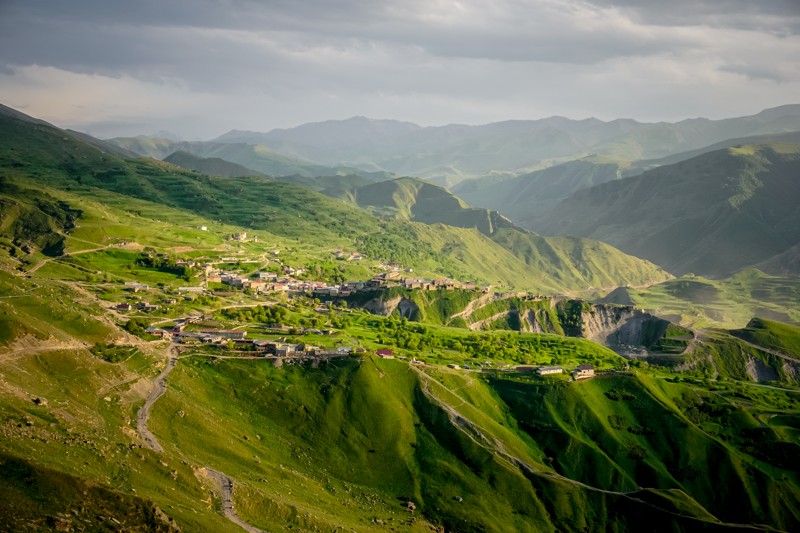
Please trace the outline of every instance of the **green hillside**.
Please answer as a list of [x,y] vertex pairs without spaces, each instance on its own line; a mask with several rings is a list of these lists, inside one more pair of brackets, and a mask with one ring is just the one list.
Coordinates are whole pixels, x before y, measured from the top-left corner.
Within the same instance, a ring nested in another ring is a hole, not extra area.
[[[265,530],[346,528],[367,532],[383,525],[406,531],[424,531],[433,526],[453,530],[533,531],[628,530],[715,530],[727,527],[722,522],[765,525],[786,531],[797,527],[796,444],[790,436],[797,421],[783,414],[764,430],[757,421],[765,413],[791,413],[798,398],[779,391],[761,393],[722,387],[713,395],[690,383],[674,383],[645,376],[619,376],[572,384],[517,375],[491,377],[435,368],[415,372],[403,361],[341,359],[312,368],[309,364],[276,368],[270,360],[223,360],[200,355],[182,358],[170,376],[166,395],[156,403],[149,425],[165,449],[161,454],[137,446],[129,417],[141,402],[143,382],[154,374],[145,355],[113,365],[84,352],[63,352],[18,359],[2,371],[6,386],[23,386],[39,400],[39,405],[1,390],[3,421],[0,448],[7,457],[2,468],[26,479],[23,490],[33,495],[38,507],[2,514],[5,526],[34,523],[44,514],[63,512],[66,518],[180,526],[184,530],[235,531],[219,514],[206,468],[222,471],[235,480],[236,511],[247,523]],[[79,508],[65,496],[93,479],[97,487]],[[3,509],[22,509],[21,499],[4,500]],[[20,466],[19,456],[34,458],[36,466]]]
[[[443,189],[411,178],[369,185],[360,174],[293,177],[287,183],[260,176],[207,176],[160,161],[122,157],[37,120],[0,108],[0,531],[242,531],[242,525],[264,531],[662,531],[799,530],[800,526],[800,327],[798,279],[748,270],[718,281],[689,275],[673,280],[661,269],[600,242],[568,237],[546,238],[517,228],[495,213],[470,207]],[[763,216],[793,222],[790,199],[759,195],[771,186],[761,174],[774,167],[788,181],[795,155],[788,146],[738,149],[736,157],[749,161],[726,198],[739,210],[756,203]],[[398,286],[356,293],[347,300],[297,288],[303,282],[365,281],[396,270],[399,276],[450,278],[494,285],[492,290],[407,290]],[[605,298],[628,305],[595,304],[556,293],[594,294],[621,285]],[[282,281],[259,293],[254,281],[294,275],[294,290]],[[624,358],[610,349],[610,344],[635,345],[639,357]],[[595,378],[574,380],[569,372],[591,364]],[[539,377],[531,367],[561,365],[563,373]],[[361,202],[382,217],[315,191]],[[692,331],[647,314],[641,308],[696,328]],[[240,277],[241,289],[221,282],[222,273]],[[709,323],[730,328],[698,330]]]
[[650,260],[675,274],[692,273],[719,277],[771,258],[800,242],[800,210],[798,202],[796,177],[800,164],[800,144],[773,144],[732,148],[708,153],[683,162],[654,169],[640,176],[611,182],[577,192],[550,210],[529,221],[530,227],[545,234],[561,234],[583,236],[608,242],[628,253]]
[[203,158],[184,151],[177,151],[162,159],[165,161],[189,170],[195,171],[210,176],[236,177],[243,176],[264,176],[260,173],[238,164],[229,162],[219,158]]
[[[307,177],[345,173],[354,173],[356,169],[343,167],[334,167],[316,164],[309,161],[283,154],[265,146],[241,143],[188,142],[143,137],[113,138],[105,142],[139,155],[164,160],[176,152],[184,152],[200,158],[225,161],[250,169],[250,173],[232,175],[250,175],[255,172],[261,175],[276,176],[284,176],[297,175]],[[187,156],[181,156],[181,160],[189,163]],[[196,167],[198,163],[194,161],[192,165]],[[221,165],[217,161],[216,166]]]
[[[499,229],[492,238],[497,243],[525,262],[528,270],[533,273],[544,272],[550,274],[556,283],[565,282],[579,291],[592,292],[619,285],[616,281],[623,272],[625,277],[642,280],[642,285],[647,285],[670,278],[668,274],[653,264],[623,253],[617,249],[600,241],[567,237],[546,237],[510,228]],[[638,284],[632,281],[631,285]]]
[[500,181],[484,178],[462,182],[453,188],[453,192],[471,204],[499,211],[517,223],[524,225],[528,218],[551,207],[574,192],[586,188],[620,178],[630,163],[614,160],[606,157],[590,156]]
[[[792,328],[775,322],[773,327],[768,330],[762,326],[730,331],[718,330],[707,330],[701,335],[697,344],[687,351],[683,358],[674,361],[680,370],[690,370],[700,374],[707,379],[746,381],[793,387],[800,385],[800,357],[784,351],[787,344],[791,346],[797,344],[798,338],[797,327]],[[776,344],[782,349],[775,349]]]
[[643,288],[626,287],[617,289],[597,301],[602,302],[635,305],[682,325],[700,328],[714,326],[729,328],[743,328],[753,316],[791,323],[800,323],[800,280],[795,276],[770,276],[754,269],[747,269],[727,278],[716,280],[690,275]]
[[754,318],[749,322],[745,328],[732,331],[734,335],[756,345],[769,349],[774,350],[786,355],[796,358],[800,363],[800,326],[787,324],[761,318]]

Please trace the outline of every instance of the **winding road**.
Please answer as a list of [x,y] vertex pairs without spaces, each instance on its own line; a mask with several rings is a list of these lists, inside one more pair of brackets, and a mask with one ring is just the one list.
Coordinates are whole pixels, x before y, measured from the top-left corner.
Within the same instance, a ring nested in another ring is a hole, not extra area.
[[155,402],[166,392],[166,380],[168,375],[174,368],[177,362],[177,349],[172,343],[168,349],[169,359],[166,367],[155,380],[155,387],[148,397],[145,403],[140,409],[137,414],[137,429],[144,442],[145,446],[156,452],[163,452],[163,449],[157,439],[147,427],[147,420],[149,416],[150,410]]
[[[160,453],[164,451],[157,439],[147,427],[147,421],[152,407],[157,400],[165,394],[167,386],[167,377],[177,364],[178,358],[178,352],[176,344],[170,344],[167,350],[169,358],[166,368],[158,375],[155,381],[155,386],[144,404],[137,413],[137,429],[146,447]],[[233,500],[234,481],[222,472],[205,467],[205,470],[213,480],[219,484],[221,490],[220,494],[223,513],[226,518],[250,533],[264,533],[263,531],[248,524],[239,518],[234,509]]]
[[234,484],[232,479],[223,473],[206,467],[206,472],[220,485],[221,491],[221,501],[223,514],[228,519],[250,533],[264,533],[263,530],[254,527],[241,520],[235,512],[232,499]]

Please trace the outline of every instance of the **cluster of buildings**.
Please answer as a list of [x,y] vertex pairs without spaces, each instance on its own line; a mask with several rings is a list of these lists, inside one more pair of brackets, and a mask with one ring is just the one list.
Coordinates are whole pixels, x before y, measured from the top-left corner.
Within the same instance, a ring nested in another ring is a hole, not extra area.
[[491,290],[490,286],[478,287],[475,281],[459,281],[448,278],[431,279],[416,277],[404,277],[402,272],[398,269],[376,275],[370,280],[364,284],[365,288],[373,289],[383,287],[402,287],[409,289],[440,290],[438,289],[450,290],[454,289],[475,290],[479,288],[484,292]]
[[[228,346],[230,342],[234,342],[234,347],[244,351],[251,352],[256,356],[263,356],[307,358],[341,357],[365,351],[360,348],[340,347],[328,349],[304,343],[289,343],[286,339],[274,340],[247,339],[247,330],[201,329],[188,331],[184,328],[193,322],[191,319],[177,323],[173,328],[164,329],[153,327],[147,327],[146,333],[162,338],[170,338],[175,342],[187,345],[219,345]],[[321,330],[304,329],[301,333],[325,333]]]
[[[574,380],[578,380],[591,378],[595,376],[595,369],[593,365],[587,364],[581,364],[571,373]],[[559,375],[564,373],[564,369],[559,366],[543,366],[535,369],[536,373],[541,376],[550,375]],[[518,371],[521,367],[517,367]]]

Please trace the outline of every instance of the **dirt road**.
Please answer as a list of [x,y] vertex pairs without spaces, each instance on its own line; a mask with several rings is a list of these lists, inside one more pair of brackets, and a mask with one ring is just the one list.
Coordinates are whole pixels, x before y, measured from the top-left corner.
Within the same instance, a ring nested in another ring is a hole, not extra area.
[[217,471],[207,467],[206,468],[207,473],[220,485],[221,493],[221,503],[224,516],[234,523],[238,525],[243,529],[251,533],[263,533],[262,530],[254,527],[241,520],[235,512],[232,499],[234,484],[232,479],[223,473]]
[[144,404],[137,414],[137,429],[146,446],[147,447],[157,452],[163,452],[163,449],[156,438],[147,427],[147,420],[152,406],[166,391],[166,379],[177,363],[177,353],[174,345],[170,345],[168,349],[169,359],[166,367],[156,379],[154,388]]

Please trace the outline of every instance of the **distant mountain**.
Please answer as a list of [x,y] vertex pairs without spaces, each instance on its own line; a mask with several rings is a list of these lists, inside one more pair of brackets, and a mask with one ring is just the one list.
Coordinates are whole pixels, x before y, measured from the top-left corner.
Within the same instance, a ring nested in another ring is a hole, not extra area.
[[768,274],[776,276],[800,276],[800,242],[790,248],[775,256],[755,265],[756,268]]
[[412,123],[389,120],[379,120],[362,117],[354,117],[349,119],[306,124],[290,129],[276,129],[267,133],[233,130],[213,140],[213,142],[259,144],[271,147],[282,152],[328,165],[338,165],[344,162],[357,160],[365,150],[369,151],[382,150],[385,143],[423,129]]
[[711,152],[682,162],[653,169],[639,176],[614,181],[576,192],[550,210],[529,219],[527,226],[544,234],[576,235],[605,241],[631,254],[651,260],[674,274],[691,272],[711,276],[722,276],[768,259],[800,243],[800,143],[775,143],[764,145],[748,145]]
[[287,176],[294,175],[310,177],[328,175],[358,173],[357,169],[341,167],[330,167],[289,156],[262,145],[254,145],[242,143],[190,142],[176,142],[165,139],[157,139],[145,137],[134,137],[132,138],[114,138],[107,141],[117,146],[141,155],[159,159],[163,159],[177,152],[184,152],[200,158],[216,158],[245,167],[261,175],[276,176]]
[[561,117],[501,122],[478,126],[454,125],[435,127],[424,127],[402,122],[356,117],[346,120],[311,123],[289,129],[278,129],[265,133],[233,131],[218,138],[214,142],[261,144],[294,156],[327,165],[353,165],[369,169],[382,169],[396,174],[417,176],[448,186],[468,178],[478,177],[497,171],[529,172],[560,162],[596,155],[626,161],[660,158],[710,145],[731,138],[800,130],[800,105],[788,105],[763,111],[755,115],[721,120],[691,119],[675,123],[641,123],[627,118],[605,122],[597,119],[573,120]]
[[592,156],[557,165],[508,179],[498,181],[492,177],[461,182],[453,188],[453,192],[473,205],[495,209],[516,222],[524,225],[529,217],[551,207],[574,192],[595,185],[619,179],[629,166],[628,162],[617,161],[604,157]]
[[140,156],[150,157],[156,159],[162,159],[179,150],[178,146],[182,144],[188,144],[178,142],[168,139],[158,138],[154,138],[143,136],[135,137],[122,137],[107,139],[106,142]]
[[759,144],[783,142],[800,143],[800,132],[788,132],[730,139],[688,152],[683,152],[658,159],[635,161],[616,160],[608,157],[594,155],[514,177],[493,175],[461,182],[453,187],[452,192],[473,205],[497,210],[520,225],[527,226],[549,208],[576,191],[617,179],[638,175],[649,169],[676,163],[716,150],[747,144]]
[[238,164],[229,162],[219,158],[205,158],[197,156],[188,152],[181,151],[177,151],[162,160],[189,170],[196,171],[211,176],[223,176],[227,177],[246,176],[263,176],[263,174]]

